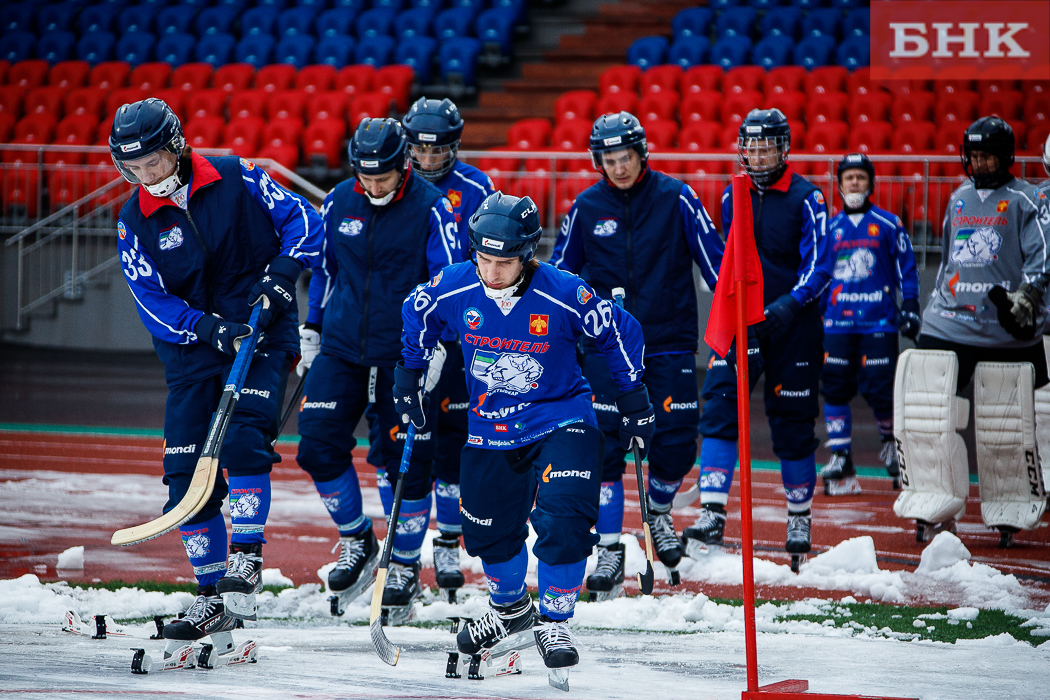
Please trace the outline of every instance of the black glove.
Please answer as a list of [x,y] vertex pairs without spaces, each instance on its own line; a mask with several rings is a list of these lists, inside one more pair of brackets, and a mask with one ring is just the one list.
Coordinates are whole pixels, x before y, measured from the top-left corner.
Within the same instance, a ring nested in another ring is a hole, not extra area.
[[920,329],[921,319],[919,312],[919,304],[917,299],[904,299],[901,305],[901,310],[898,320],[898,331],[905,337],[913,341],[915,341]]
[[226,321],[220,317],[206,314],[196,323],[194,331],[200,342],[206,342],[220,352],[231,356],[235,356],[239,348],[241,340],[252,336],[253,330],[249,325]]
[[1037,286],[1029,283],[1022,283],[1016,292],[1010,292],[999,285],[995,285],[988,293],[989,299],[995,304],[1000,325],[1015,338],[1021,340],[1029,340],[1035,337],[1036,333],[1035,321],[1043,296],[1043,290]]
[[638,445],[640,458],[645,459],[651,443],[651,439],[655,432],[655,410],[649,401],[647,389],[644,385],[623,395],[617,399],[616,404],[621,416],[619,435],[621,448],[630,452],[633,443]]
[[403,361],[399,361],[394,371],[394,383],[393,394],[395,409],[406,423],[410,421],[419,430],[425,426],[426,418],[425,413],[428,402],[423,396],[423,391],[425,371],[421,369],[410,369],[405,367]]
[[263,275],[255,284],[249,292],[249,307],[261,302],[264,296],[269,300],[269,306],[265,306],[260,315],[260,329],[266,329],[274,318],[287,308],[295,300],[295,290],[297,281],[303,267],[296,259],[286,256],[280,256],[272,260],[267,266]]
[[785,294],[768,305],[764,311],[765,320],[756,326],[756,333],[763,338],[773,338],[783,333],[794,321],[801,309],[799,302],[789,294]]

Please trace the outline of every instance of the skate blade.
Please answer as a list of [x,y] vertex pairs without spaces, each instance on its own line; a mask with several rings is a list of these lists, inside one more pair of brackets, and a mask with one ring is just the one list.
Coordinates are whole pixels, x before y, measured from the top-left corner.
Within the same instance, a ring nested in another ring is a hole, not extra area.
[[859,494],[862,490],[859,483],[855,477],[847,477],[840,479],[824,480],[824,492],[826,496],[839,496]]
[[609,591],[590,591],[590,602],[602,602],[618,598],[624,595],[624,587],[622,583],[616,585]]
[[218,667],[238,665],[248,663],[257,663],[258,645],[254,640],[249,640],[238,645],[231,651],[227,653],[214,653],[213,645],[204,645],[199,653],[197,661],[198,667],[205,669],[213,669]]
[[569,668],[563,668],[553,669],[548,669],[548,681],[550,686],[565,692],[569,692]]
[[695,560],[707,557],[708,555],[720,553],[725,551],[724,545],[718,544],[707,544],[697,540],[686,538],[686,545],[684,549],[685,555]]
[[917,521],[916,526],[916,541],[920,543],[931,541],[937,534],[946,531],[953,533],[957,532],[956,525],[956,521],[953,519],[943,523],[929,523],[921,521]]
[[192,645],[186,644],[178,647],[170,653],[166,652],[162,660],[158,661],[146,654],[143,648],[133,648],[134,653],[131,666],[131,672],[135,674],[146,674],[156,672],[196,668],[197,657]]
[[414,616],[414,604],[403,606],[386,606],[382,607],[381,618],[383,626],[398,626],[409,622]]
[[333,616],[342,616],[347,606],[375,583],[378,567],[378,555],[374,555],[367,563],[360,578],[347,589],[340,591],[332,591],[333,595],[329,597],[330,611]]
[[254,592],[248,594],[232,592],[227,592],[222,594],[223,603],[225,607],[225,612],[232,618],[251,621],[256,621],[257,615],[256,597]]
[[800,572],[801,565],[807,561],[808,554],[802,553],[793,553],[791,556],[791,563],[790,567],[792,571],[797,574]]
[[443,598],[447,602],[451,604],[457,604],[457,594],[458,588],[439,588],[441,598]]

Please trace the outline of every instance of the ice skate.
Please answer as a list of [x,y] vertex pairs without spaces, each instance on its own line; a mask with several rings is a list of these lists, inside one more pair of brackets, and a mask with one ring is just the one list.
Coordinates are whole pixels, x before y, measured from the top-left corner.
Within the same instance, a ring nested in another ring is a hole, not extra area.
[[389,567],[382,599],[382,625],[395,626],[407,622],[412,616],[414,602],[423,594],[420,579],[420,565],[418,561],[408,564],[391,561]]
[[861,492],[861,488],[856,478],[856,470],[850,453],[846,451],[834,451],[831,458],[821,471],[821,475],[824,485],[824,493],[828,496],[836,496],[857,494]]
[[798,573],[802,564],[806,559],[811,549],[811,514],[809,510],[802,513],[788,513],[786,551],[792,555],[791,568],[793,572]]
[[550,685],[563,691],[568,691],[568,672],[569,668],[579,663],[579,654],[577,648],[577,641],[570,631],[566,621],[555,621],[544,615],[539,618],[534,634],[537,648],[548,670],[548,680]]
[[328,574],[328,590],[335,595],[329,598],[331,615],[341,617],[347,605],[374,583],[378,567],[379,549],[371,524],[365,530],[355,535],[340,538],[336,546],[341,548],[336,565]]
[[591,600],[599,602],[616,598],[623,594],[625,550],[625,544],[618,542],[607,547],[598,545],[598,560],[593,573],[585,579],[587,588],[591,593]]
[[938,534],[945,531],[956,533],[957,529],[955,518],[947,521],[939,523],[932,523],[922,520],[916,520],[916,542],[923,543],[931,540]]
[[711,547],[721,547],[723,543],[724,532],[727,516],[724,505],[716,503],[703,504],[700,516],[693,525],[683,531],[683,540],[686,554],[693,558],[697,558],[708,553]]
[[656,555],[669,571],[671,586],[677,586],[680,581],[680,575],[676,568],[680,562],[683,554],[682,544],[674,530],[673,521],[670,512],[670,507],[666,506],[667,510],[660,512],[654,510],[654,505],[650,498],[648,512],[650,530]]
[[218,595],[214,586],[198,587],[198,595],[182,617],[163,626],[163,639],[187,642],[197,641],[207,636],[236,629],[237,620],[226,613],[222,598]]
[[222,598],[228,615],[235,618],[253,621],[257,619],[256,594],[262,591],[262,543],[242,544],[232,543],[230,547],[230,555],[227,565],[226,575],[217,582],[216,591]]
[[891,437],[889,440],[885,441],[879,455],[886,469],[888,474],[892,479],[892,485],[894,490],[900,490],[900,467],[896,447],[894,442]]
[[536,614],[536,608],[527,592],[518,600],[506,605],[490,604],[491,609],[482,617],[467,624],[457,635],[457,646],[460,653],[468,655],[478,654],[482,649],[492,648],[508,637],[532,629]]
[[433,540],[433,550],[436,584],[444,592],[449,603],[456,603],[456,590],[462,587],[465,581],[464,575],[460,567],[459,556],[459,536],[442,534]]

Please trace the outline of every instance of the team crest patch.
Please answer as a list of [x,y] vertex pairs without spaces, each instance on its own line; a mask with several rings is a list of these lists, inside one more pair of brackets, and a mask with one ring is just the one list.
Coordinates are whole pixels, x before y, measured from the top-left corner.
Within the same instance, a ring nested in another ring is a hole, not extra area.
[[543,336],[547,335],[549,324],[549,315],[545,314],[530,314],[529,331],[531,335]]
[[870,223],[868,226],[868,235],[871,237],[879,237],[879,229],[878,225],[874,223]]
[[240,163],[244,169],[251,171],[255,168],[255,164],[248,160],[241,157]]
[[814,196],[818,204],[823,205],[825,204],[825,200],[821,192],[817,191]]
[[578,286],[577,295],[577,299],[580,304],[586,304],[592,297],[593,299],[593,294],[587,290],[585,286]]
[[965,201],[961,199],[958,199],[955,205],[955,214],[961,214],[965,207]]
[[833,273],[833,279],[849,282],[864,280],[871,276],[876,262],[874,253],[866,248],[860,248],[854,250],[841,253],[836,261]]
[[442,198],[442,200],[444,207],[448,213],[453,213],[453,206],[447,198]]
[[348,217],[343,219],[339,226],[339,232],[345,235],[353,237],[360,234],[363,230],[364,222],[362,218],[352,217]]
[[125,224],[121,221],[117,223],[117,229],[119,238],[123,240],[126,237],[127,231]]
[[251,518],[257,515],[261,506],[261,499],[258,493],[244,493],[231,503],[231,516],[241,518]]
[[459,207],[462,202],[462,192],[449,189],[447,197],[453,208]]
[[471,330],[475,330],[483,324],[483,315],[475,307],[469,307],[464,313],[463,320]]
[[997,213],[1003,213],[1007,211],[1008,205],[1008,200],[1000,200],[997,204],[996,209]]
[[183,232],[179,226],[176,224],[161,232],[159,238],[160,249],[165,251],[174,249],[181,246],[184,240]]
[[433,277],[431,281],[430,286],[435,287],[439,284],[441,280],[443,275],[443,271],[438,273],[435,277]]
[[618,220],[614,218],[607,218],[603,219],[599,219],[592,234],[599,237],[604,237],[613,235],[617,230],[618,224]]
[[202,534],[197,534],[183,540],[184,546],[187,553],[190,558],[198,558],[207,555],[210,550],[210,538]]

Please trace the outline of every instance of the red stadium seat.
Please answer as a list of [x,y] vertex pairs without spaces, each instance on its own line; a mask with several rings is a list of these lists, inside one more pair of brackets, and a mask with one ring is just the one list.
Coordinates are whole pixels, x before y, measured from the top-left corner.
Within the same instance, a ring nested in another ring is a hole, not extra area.
[[351,129],[355,129],[364,118],[385,118],[390,115],[391,107],[391,100],[388,95],[378,92],[360,93],[352,99],[348,116]]
[[844,92],[827,91],[808,93],[807,116],[806,123],[811,126],[821,122],[832,121],[845,121],[847,117],[847,111],[849,104],[849,98]]
[[392,99],[398,111],[402,113],[407,112],[409,105],[408,101],[415,78],[414,70],[410,66],[394,64],[381,67],[375,72],[375,89]]
[[935,93],[939,95],[944,94],[949,94],[961,92],[973,91],[977,91],[977,82],[973,79],[954,79],[950,80],[934,80],[932,88]]
[[553,149],[569,151],[584,151],[588,150],[589,139],[593,123],[587,119],[574,119],[572,120],[564,120],[554,127],[551,138],[551,145]]
[[63,117],[62,106],[67,89],[55,86],[43,86],[30,89],[25,98],[23,109],[25,114],[40,113],[48,113],[58,118]]
[[[295,144],[271,143],[264,146],[257,154],[256,159],[270,159],[290,170],[294,171],[299,161],[299,148]],[[274,181],[283,186],[289,186],[289,180],[274,169],[268,168],[267,172]]]
[[0,84],[6,83],[7,77],[11,67],[10,61],[4,60],[0,60]]
[[268,120],[263,135],[263,146],[274,144],[295,146],[298,154],[303,128],[302,119],[290,118]]
[[[52,210],[56,211],[80,199],[88,192],[87,173],[80,170],[62,169],[48,172],[48,184],[49,198]],[[80,158],[83,160],[83,153]]]
[[83,114],[79,115],[69,115],[56,124],[55,137],[56,142],[83,144],[92,144],[95,137],[99,121],[92,115]]
[[722,93],[718,92],[684,93],[680,114],[683,127],[688,123],[709,121],[714,122],[720,122],[724,100]]
[[679,141],[682,151],[691,152],[711,152],[719,150],[721,146],[721,135],[724,127],[715,121],[700,121],[687,124],[680,132]]
[[742,121],[752,109],[761,108],[765,100],[762,94],[755,90],[747,90],[731,93],[727,93],[722,109],[723,119],[728,122],[736,116]]
[[289,90],[278,90],[271,93],[267,101],[267,119],[292,118],[304,119],[308,94],[290,88]]
[[352,97],[364,93],[372,92],[375,84],[375,67],[365,64],[344,66],[337,74],[335,87],[346,92]]
[[68,92],[64,101],[65,115],[80,114],[88,114],[93,116],[97,119],[101,118],[104,114],[105,101],[107,96],[106,90],[94,87],[85,87],[83,88],[76,88]]
[[693,66],[684,73],[681,90],[683,95],[688,92],[717,91],[721,92],[725,75],[724,69],[717,65]]
[[908,94],[899,96],[894,102],[892,111],[893,123],[898,125],[910,121],[933,121],[936,98],[932,92],[921,90],[914,90]]
[[812,97],[817,94],[829,92],[844,92],[847,88],[849,73],[845,67],[837,66],[820,66],[812,69],[806,77],[806,94]]
[[294,66],[290,64],[271,64],[262,67],[256,72],[255,79],[255,86],[270,92],[274,92],[280,90],[287,90],[291,88],[296,74],[296,70]]
[[854,96],[881,90],[872,85],[869,67],[861,67],[853,70],[849,75],[847,79],[846,90],[847,94]]
[[225,127],[223,147],[231,149],[235,154],[245,158],[254,158],[258,152],[261,145],[263,132],[265,128],[265,123],[263,119],[257,116],[248,116],[237,118],[232,118]]
[[174,111],[181,121],[185,121],[187,117],[187,100],[191,93],[187,91],[177,88],[167,88],[157,90],[150,92],[151,96],[162,100]]
[[598,101],[598,96],[596,92],[589,90],[573,90],[561,94],[554,103],[555,122],[559,123],[566,120],[581,119],[592,121],[598,116],[595,112]]
[[646,132],[646,139],[649,144],[657,149],[663,151],[675,148],[678,136],[679,129],[677,123],[671,120],[665,119],[658,119],[642,123]]
[[110,91],[106,98],[106,108],[105,115],[111,119],[119,108],[124,105],[140,101],[150,96],[148,92],[139,88],[122,88]]
[[345,92],[338,90],[326,90],[313,93],[309,98],[307,108],[307,115],[309,120],[320,119],[337,119],[346,120],[347,108],[350,102],[349,96]]
[[548,120],[540,118],[533,118],[515,121],[508,131],[508,142],[511,146],[525,150],[541,150],[549,146],[552,132],[551,126]]
[[855,126],[850,129],[848,145],[851,151],[857,151],[868,153],[888,150],[893,130],[892,124],[885,122],[867,122]]
[[214,116],[203,116],[190,119],[185,127],[185,134],[188,145],[195,149],[206,148],[217,148],[221,146],[223,134],[225,127],[225,121],[222,117]]
[[735,152],[738,148],[739,130],[739,123],[732,123],[723,127],[720,138],[721,150],[730,150]]
[[339,167],[346,137],[346,121],[341,119],[317,119],[308,124],[303,134],[303,154],[308,160],[312,160],[312,156],[322,157],[328,168],[334,169]]
[[680,92],[683,75],[682,67],[676,65],[669,64],[653,66],[642,74],[640,88],[640,94],[644,97],[648,93],[672,92],[676,93]]
[[28,87],[0,85],[0,113],[7,113],[12,115],[16,120],[22,116],[24,100],[28,92]]
[[327,64],[307,65],[300,69],[295,78],[295,88],[310,93],[322,91],[328,91],[334,89],[336,74],[336,70],[334,66]]
[[70,89],[86,86],[91,66],[87,61],[75,60],[57,62],[50,70],[48,76],[48,84]]
[[984,115],[996,115],[1012,124],[1023,119],[1024,94],[1019,90],[1003,90],[996,92],[986,92],[980,102],[979,114]]
[[639,106],[639,112],[636,116],[643,122],[659,119],[667,119],[676,122],[679,116],[679,96],[677,92],[663,91],[644,93]]
[[124,61],[109,61],[99,63],[92,68],[88,77],[88,85],[111,90],[127,86],[131,70],[130,64]]
[[626,111],[632,114],[637,113],[639,106],[639,98],[635,92],[621,91],[619,92],[610,92],[601,96],[598,102],[596,118],[601,115],[621,112]]
[[213,86],[231,93],[235,93],[249,88],[255,76],[255,66],[249,63],[232,63],[222,65],[215,69],[212,79]]
[[142,88],[150,91],[168,88],[172,71],[170,64],[166,62],[149,62],[138,65],[131,71],[129,79],[129,86]]
[[880,90],[866,92],[852,93],[849,109],[849,120],[852,125],[868,121],[891,121],[891,108],[894,103],[893,97],[887,92]]
[[612,92],[639,92],[642,71],[638,66],[630,65],[618,65],[607,69],[599,76],[599,93],[603,96]]
[[575,173],[572,177],[556,182],[556,218],[560,219],[567,215],[577,196],[582,192],[600,179],[600,175],[592,171],[590,175]]
[[805,81],[807,73],[806,69],[800,66],[779,66],[769,70],[766,74],[764,82],[764,91],[767,96],[780,92],[795,90],[803,91],[805,87]]
[[1050,120],[1043,121],[1029,128],[1026,140],[1027,146],[1027,151],[1033,154],[1042,154],[1048,135],[1050,135]]
[[47,60],[39,59],[31,59],[17,62],[11,66],[6,80],[7,84],[28,89],[44,85],[50,70],[50,65]]
[[[674,176],[678,176],[683,173],[686,167],[686,160],[675,159],[650,158],[649,163],[650,167],[662,173]],[[681,153],[680,149],[674,148],[650,149],[650,154],[669,154],[676,155]]]
[[897,125],[894,129],[892,140],[892,150],[899,154],[924,153],[932,150],[934,146],[934,141],[936,134],[936,127],[932,121],[908,121]]
[[33,113],[23,117],[15,124],[14,135],[16,139],[28,139],[28,143],[49,144],[53,139],[57,121],[55,117],[46,113]]
[[186,107],[187,116],[190,121],[198,118],[208,116],[216,116],[225,120],[226,114],[226,104],[230,93],[218,88],[210,88],[192,92],[187,96]]
[[39,212],[40,172],[35,165],[23,165],[15,168],[5,169],[3,180],[2,202],[4,210],[12,214],[17,211],[22,211],[27,218],[35,218]]
[[768,108],[775,108],[780,109],[792,124],[797,123],[804,119],[807,99],[804,93],[798,90],[790,90],[768,94],[763,105]]
[[236,91],[231,94],[229,106],[229,115],[231,120],[247,117],[257,117],[264,118],[266,114],[266,109],[270,93],[260,89],[247,89],[249,90]]
[[16,121],[15,117],[9,112],[0,111],[0,143],[7,143],[10,139],[13,132]]
[[736,66],[726,71],[723,86],[723,92],[728,96],[732,94],[751,90],[761,92],[764,88],[766,72],[762,66]]
[[1024,105],[1024,112],[1026,121],[1029,125],[1033,125],[1039,122],[1050,120],[1050,92],[1032,92],[1026,97]]
[[211,63],[199,62],[184,64],[175,68],[172,73],[170,81],[171,87],[177,88],[189,91],[204,89],[211,86],[214,69]]
[[935,111],[937,124],[941,126],[951,122],[960,122],[969,126],[977,117],[979,99],[977,93],[970,91],[957,91],[949,93],[940,93],[936,105]]
[[823,153],[827,152],[834,153],[843,151],[846,147],[850,129],[844,121],[828,121],[810,125],[807,131],[806,141],[808,150],[817,153]]
[[989,80],[982,80],[978,82],[977,88],[980,94],[984,95],[989,93],[993,93],[1014,90],[1023,91],[1022,81],[1018,80],[991,79]]
[[478,159],[477,167],[491,179],[496,190],[508,192],[507,185],[521,168],[521,159],[512,155],[513,151],[505,149],[490,149],[487,156]]

